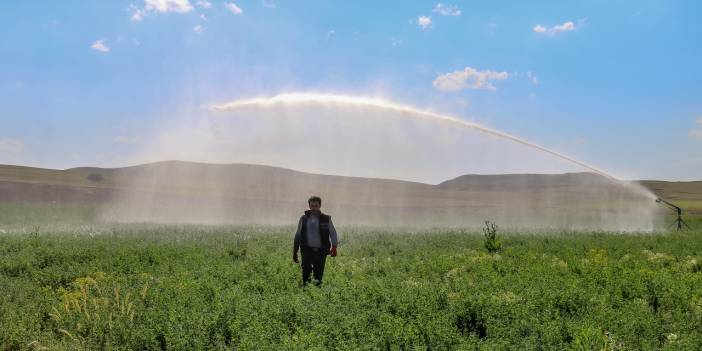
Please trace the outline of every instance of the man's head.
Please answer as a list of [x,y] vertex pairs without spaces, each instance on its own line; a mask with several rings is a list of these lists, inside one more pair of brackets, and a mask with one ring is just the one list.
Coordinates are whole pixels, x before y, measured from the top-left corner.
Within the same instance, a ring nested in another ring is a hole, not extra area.
[[320,213],[321,203],[321,198],[317,196],[313,196],[308,199],[308,203],[310,210],[316,213]]

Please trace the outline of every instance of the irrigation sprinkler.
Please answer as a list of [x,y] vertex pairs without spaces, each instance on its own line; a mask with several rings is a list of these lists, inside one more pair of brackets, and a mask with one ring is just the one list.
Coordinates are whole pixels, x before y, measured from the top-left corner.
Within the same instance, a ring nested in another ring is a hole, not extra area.
[[682,230],[684,225],[687,229],[691,229],[689,225],[682,219],[682,209],[679,207],[671,203],[660,198],[656,198],[655,202],[663,204],[672,209],[675,210],[677,214],[677,217],[669,226],[677,225],[677,230]]

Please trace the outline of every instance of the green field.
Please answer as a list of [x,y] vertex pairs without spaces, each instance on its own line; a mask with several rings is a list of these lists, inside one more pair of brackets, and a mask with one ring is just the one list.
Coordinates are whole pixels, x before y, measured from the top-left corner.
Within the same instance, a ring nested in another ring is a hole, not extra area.
[[[278,349],[311,350],[341,349],[440,350],[456,349],[513,350],[543,349],[566,350],[698,350],[702,344],[702,230],[653,234],[588,233],[584,234],[552,233],[546,234],[498,233],[503,245],[500,253],[488,254],[482,234],[445,229],[428,232],[397,232],[366,229],[341,228],[340,257],[329,259],[323,287],[299,288],[299,269],[290,259],[293,228],[265,228],[141,225],[52,227],[50,219],[31,228],[0,234],[0,350],[47,349],[199,350],[208,349],[267,350]],[[49,208],[17,208],[14,214],[53,210]],[[702,229],[702,218],[687,218],[693,227]],[[7,204],[3,224],[14,217]],[[86,207],[75,216],[79,219],[90,211]]]

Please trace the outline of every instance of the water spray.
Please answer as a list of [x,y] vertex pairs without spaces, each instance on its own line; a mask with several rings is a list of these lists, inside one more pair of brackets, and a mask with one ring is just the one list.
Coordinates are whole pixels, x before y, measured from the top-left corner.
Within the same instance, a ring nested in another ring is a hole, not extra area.
[[[291,177],[284,171],[248,165],[231,165],[231,172],[220,166],[204,167],[147,167],[130,177],[136,186],[147,191],[120,193],[104,212],[103,219],[119,221],[175,223],[242,224],[285,224],[298,209],[293,199],[302,197],[313,188],[336,200],[336,211],[351,223],[373,226],[423,227],[440,225],[455,226],[471,226],[488,216],[511,228],[559,228],[577,230],[608,229],[620,231],[653,231],[662,209],[654,202],[656,196],[639,184],[618,180],[604,171],[578,160],[504,132],[451,116],[379,99],[327,94],[297,93],[250,99],[243,99],[208,107],[213,112],[194,122],[206,123],[210,133],[187,125],[165,133],[152,147],[154,153],[164,152],[168,155],[197,155],[201,152],[234,150],[237,158],[259,162],[258,156],[273,152],[273,165],[289,152],[296,161],[308,147],[318,152],[315,142],[295,144],[303,132],[316,132],[303,123],[312,117],[322,130],[337,127],[351,128],[350,132],[340,133],[343,138],[357,138],[359,131],[374,132],[371,147],[384,147],[388,135],[371,128],[389,124],[407,126],[410,133],[399,135],[398,141],[409,140],[415,130],[408,127],[418,127],[421,136],[434,136],[426,131],[445,133],[462,142],[465,136],[475,137],[470,142],[486,141],[497,150],[506,145],[521,152],[534,150],[540,156],[574,165],[600,176],[567,177],[574,188],[551,187],[548,181],[541,187],[532,187],[532,183],[519,183],[526,191],[515,192],[495,186],[479,191],[450,191],[441,187],[404,181],[390,186],[360,179],[306,175]],[[262,139],[271,141],[260,153],[244,154],[251,145],[258,146]],[[352,151],[350,160],[355,162],[357,148],[342,144],[341,152]],[[193,138],[181,152],[177,149],[183,136]],[[263,214],[252,200],[271,209]],[[225,139],[228,127],[238,138]],[[373,167],[381,159],[375,158],[368,163]],[[410,144],[407,148],[411,150],[424,144]],[[399,152],[405,151],[405,145],[397,143]],[[443,142],[438,145],[446,148],[445,139],[435,139]],[[410,162],[414,161],[414,154],[407,154]],[[463,156],[461,152],[456,148],[456,156]],[[323,154],[333,154],[333,148]],[[358,164],[347,162],[352,168]]]
[[404,114],[409,118],[416,118],[427,119],[452,124],[464,128],[475,130],[494,136],[512,141],[541,151],[582,167],[614,181],[621,182],[617,178],[593,166],[566,155],[501,131],[489,128],[476,123],[465,121],[455,117],[419,109],[409,106],[397,104],[389,101],[378,99],[330,94],[306,93],[292,93],[277,95],[270,97],[237,100],[229,103],[213,106],[212,108],[219,111],[231,111],[240,109],[262,107],[270,107],[278,105],[330,104],[348,106],[358,106],[385,109]]
[[667,201],[660,198],[657,198],[655,201],[664,205],[672,209],[676,212],[677,216],[677,218],[668,226],[672,226],[676,224],[677,230],[682,230],[684,225],[687,229],[691,229],[689,225],[682,219],[682,209],[679,207]]

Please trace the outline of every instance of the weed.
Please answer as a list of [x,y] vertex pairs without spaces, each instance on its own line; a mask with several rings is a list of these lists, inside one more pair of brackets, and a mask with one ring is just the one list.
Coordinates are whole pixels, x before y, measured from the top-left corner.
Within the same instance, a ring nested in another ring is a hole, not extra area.
[[483,229],[484,239],[485,237],[484,245],[486,249],[487,249],[489,253],[495,253],[500,251],[502,246],[501,241],[497,239],[498,226],[495,222],[485,221],[485,225]]

